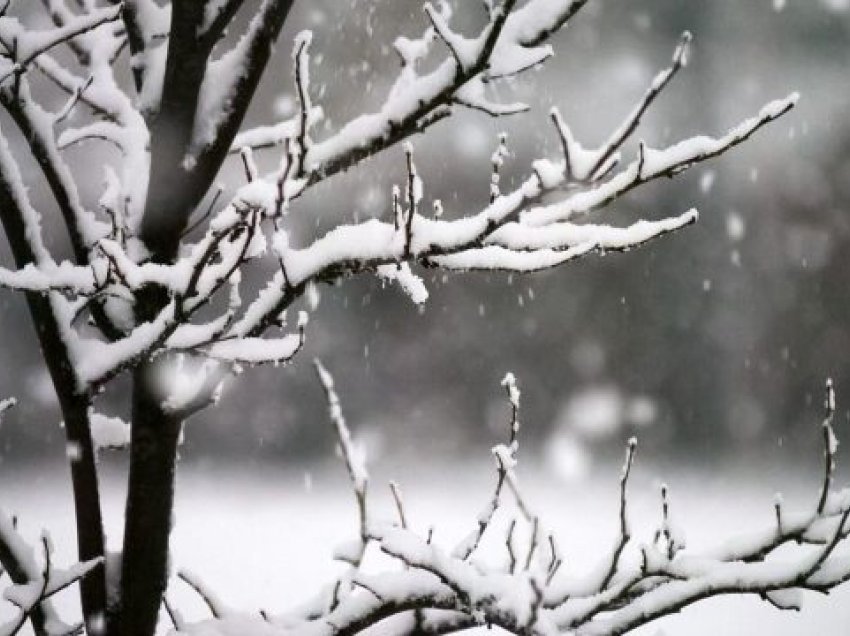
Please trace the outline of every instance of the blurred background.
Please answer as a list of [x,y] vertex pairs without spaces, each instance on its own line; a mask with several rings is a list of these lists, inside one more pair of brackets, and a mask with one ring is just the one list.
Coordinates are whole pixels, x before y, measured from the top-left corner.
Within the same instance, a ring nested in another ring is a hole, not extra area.
[[[310,365],[316,355],[333,371],[348,420],[371,460],[390,472],[433,474],[471,458],[486,469],[489,448],[504,437],[508,413],[499,383],[507,370],[516,373],[522,390],[523,455],[541,484],[576,489],[604,474],[614,487],[613,460],[620,462],[624,441],[633,434],[640,438],[642,459],[652,468],[637,481],[649,489],[655,474],[670,472],[727,494],[736,474],[748,477],[748,496],[762,495],[767,516],[773,487],[801,488],[820,468],[819,428],[824,380],[833,376],[838,394],[838,435],[847,434],[850,382],[850,0],[592,0],[552,43],[557,54],[544,67],[498,89],[505,101],[522,100],[532,105],[530,113],[498,120],[466,111],[413,140],[427,200],[441,198],[449,218],[475,212],[488,202],[491,155],[503,130],[511,152],[503,173],[504,191],[527,176],[531,160],[560,152],[547,115],[557,105],[584,146],[600,144],[640,97],[656,72],[666,66],[683,29],[694,34],[689,64],[660,98],[635,137],[658,147],[698,133],[721,134],[769,101],[799,90],[799,107],[740,147],[673,180],[645,186],[596,216],[598,221],[621,225],[639,218],[657,218],[699,208],[699,224],[633,252],[596,257],[535,276],[422,273],[432,297],[419,309],[398,290],[366,276],[316,290],[306,302],[313,310],[305,351],[287,368],[249,370],[228,384],[219,407],[196,416],[187,427],[182,455],[195,480],[241,470],[264,477],[269,467],[284,468],[297,487],[309,490],[333,457],[334,443],[323,396]],[[352,117],[381,104],[399,63],[390,45],[395,35],[417,36],[427,24],[419,0],[317,0],[297,2],[248,124],[267,124],[296,112],[288,52],[296,32],[313,29],[312,90],[326,117],[313,137],[320,138]],[[0,294],[0,393],[18,397],[20,404],[0,425],[0,477],[13,486],[48,465],[64,471],[64,438],[54,396],[21,298],[5,291]],[[401,149],[392,149],[357,170],[333,178],[294,206],[289,220],[304,243],[342,221],[389,216],[390,187],[405,180]],[[457,22],[473,30],[483,17],[479,2],[456,1]],[[100,404],[108,413],[126,414],[128,397],[119,383]],[[228,189],[241,184],[242,170],[235,159],[220,178]],[[120,475],[121,455],[103,456],[104,473]],[[92,176],[87,195],[96,201],[101,173]],[[279,158],[268,150],[257,158],[271,167]],[[32,192],[42,187],[30,170]]]
[[[691,463],[777,453],[788,447],[795,462],[809,459],[798,447],[815,449],[823,381],[834,377],[841,405],[850,386],[850,260],[850,85],[850,14],[845,0],[690,0],[592,0],[553,42],[557,55],[543,68],[498,89],[507,102],[518,98],[532,105],[528,114],[496,120],[466,111],[413,141],[428,200],[441,198],[448,217],[475,212],[487,203],[491,155],[501,131],[507,131],[511,156],[505,165],[504,190],[527,176],[531,160],[560,152],[547,115],[556,104],[586,147],[600,143],[639,99],[654,74],[666,65],[682,30],[695,34],[689,65],[657,102],[636,137],[658,147],[697,133],[721,134],[770,100],[798,90],[802,97],[797,109],[721,159],[697,167],[675,180],[646,186],[599,214],[597,221],[617,224],[680,213],[694,205],[702,212],[699,225],[628,254],[591,258],[558,270],[530,276],[424,274],[432,297],[420,310],[399,291],[366,276],[318,290],[306,351],[289,368],[250,370],[229,385],[219,409],[201,414],[187,427],[185,457],[296,462],[327,455],[330,441],[324,404],[309,361],[319,355],[336,375],[348,417],[374,457],[416,455],[424,442],[436,452],[454,454],[488,447],[505,420],[499,381],[508,369],[517,375],[523,392],[524,437],[568,478],[582,477],[595,457],[620,452],[620,441],[637,431],[651,452]],[[420,2],[412,0],[298,1],[248,123],[268,123],[295,112],[288,48],[297,30],[313,29],[313,95],[327,115],[315,138],[381,103],[398,65],[390,44],[397,34],[416,36],[426,25]],[[20,297],[0,293],[0,343],[4,358],[0,379],[3,394],[19,396],[21,405],[0,427],[0,449],[5,459],[55,456],[64,452],[54,396]],[[290,220],[305,243],[339,221],[389,216],[390,187],[406,178],[398,148],[345,175],[335,177],[296,205]],[[478,2],[459,2],[456,23],[474,30],[483,17]],[[102,409],[121,414],[127,408],[121,386],[104,397]],[[238,160],[233,160],[221,181],[230,188],[242,183]],[[93,145],[80,154],[79,164],[89,164],[102,150]],[[100,171],[87,182],[92,200],[100,193]],[[259,159],[273,166],[278,155],[266,150]],[[30,170],[36,198],[42,186]]]
[[[526,277],[425,274],[432,297],[421,312],[401,293],[367,277],[319,291],[319,303],[306,354],[284,372],[257,371],[231,389],[218,413],[205,415],[188,430],[187,451],[303,456],[328,449],[321,396],[307,363],[319,354],[337,376],[346,410],[375,455],[418,454],[422,443],[452,454],[488,445],[504,422],[499,381],[507,369],[516,373],[524,392],[524,435],[560,466],[559,454],[583,463],[612,450],[619,458],[621,440],[636,431],[661,456],[679,452],[685,461],[715,461],[729,451],[749,458],[787,443],[815,446],[824,378],[834,376],[840,399],[850,379],[850,297],[848,291],[850,96],[850,15],[836,2],[634,1],[590,3],[554,42],[557,55],[547,66],[500,90],[533,106],[528,114],[496,121],[468,112],[414,142],[428,198],[441,198],[449,215],[474,212],[487,202],[489,163],[499,132],[507,131],[512,155],[506,166],[505,190],[527,176],[531,159],[558,155],[559,145],[546,116],[556,104],[585,145],[600,143],[640,97],[654,74],[667,64],[681,31],[691,29],[695,39],[690,64],[658,102],[637,136],[658,147],[700,132],[718,135],[771,100],[797,90],[803,95],[798,110],[726,157],[637,192],[601,214],[599,221],[616,223],[680,213],[695,204],[703,214],[697,227],[632,253],[591,259],[555,271]],[[396,33],[415,34],[424,24],[418,2],[360,2],[355,15],[337,2],[304,10],[291,29],[307,26],[316,30],[314,82],[330,128],[381,102],[397,60],[385,45]],[[330,181],[296,212],[306,239],[344,218],[388,217],[390,185],[404,182],[400,152],[395,149],[358,171]],[[287,113],[293,107],[288,66],[266,84],[279,110]],[[481,15],[477,3],[460,3],[472,27]],[[584,472],[566,460],[566,474]]]

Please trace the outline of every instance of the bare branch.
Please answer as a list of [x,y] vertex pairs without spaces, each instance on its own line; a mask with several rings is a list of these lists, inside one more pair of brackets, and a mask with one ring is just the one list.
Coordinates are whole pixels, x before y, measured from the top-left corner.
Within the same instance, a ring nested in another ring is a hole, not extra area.
[[[493,450],[493,454],[496,460],[497,478],[494,491],[487,505],[479,515],[477,528],[454,549],[452,555],[464,561],[468,560],[478,547],[492,521],[496,511],[500,504],[502,490],[516,461],[515,457],[518,450],[518,441],[519,423],[518,416],[520,393],[513,373],[507,373],[502,381],[502,385],[506,391],[511,409],[508,445],[498,445]],[[512,549],[511,542],[513,530],[513,523],[508,541],[509,553]],[[511,554],[512,561],[515,565],[515,560]]]
[[309,147],[308,138],[310,123],[310,114],[313,110],[310,95],[309,57],[308,53],[311,40],[311,35],[308,31],[298,35],[293,56],[295,64],[295,81],[299,105],[299,114],[297,132],[294,137],[292,152],[292,160],[297,166],[293,176],[300,179],[305,173],[305,161]]
[[362,549],[354,564],[358,568],[369,539],[367,498],[369,478],[362,450],[355,446],[341,410],[339,399],[334,387],[333,378],[319,360],[315,358],[314,367],[325,392],[329,410],[330,417],[334,425],[340,452],[344,460],[352,485],[357,503],[359,516],[359,530]]
[[178,578],[188,585],[194,591],[195,591],[207,607],[214,618],[223,618],[228,614],[228,610],[223,605],[213,592],[193,573],[186,570],[182,570],[177,573]]
[[405,512],[405,509],[401,491],[398,485],[394,480],[389,482],[391,492],[395,503],[402,529],[403,528],[408,529],[408,524]]
[[600,592],[608,587],[617,571],[622,554],[631,538],[627,513],[627,488],[637,446],[637,438],[631,438],[628,443],[625,462],[621,473],[620,484],[620,506],[619,510],[620,530],[619,540],[615,547],[610,565],[599,587]]
[[837,440],[832,424],[835,411],[835,395],[832,380],[828,379],[826,383],[824,406],[825,415],[822,426],[824,450],[824,476],[822,488],[817,507],[818,514],[822,514],[826,505],[827,499],[832,483],[835,466],[835,454],[837,447]]
[[679,43],[674,52],[672,66],[657,75],[641,101],[603,146],[597,159],[587,173],[588,177],[592,180],[604,176],[598,173],[606,166],[613,155],[634,132],[637,128],[643,116],[657,97],[666,87],[679,70],[683,67],[686,62],[688,46],[692,39],[691,33],[686,31],[682,35]]

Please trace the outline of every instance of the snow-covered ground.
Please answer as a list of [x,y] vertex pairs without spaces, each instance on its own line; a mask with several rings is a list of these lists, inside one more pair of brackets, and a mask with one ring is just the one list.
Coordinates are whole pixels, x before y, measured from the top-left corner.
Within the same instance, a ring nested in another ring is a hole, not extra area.
[[[356,508],[341,466],[332,462],[306,471],[266,464],[226,465],[209,462],[184,466],[180,478],[173,544],[174,566],[196,572],[227,604],[247,612],[284,610],[307,598],[342,568],[331,560],[332,547],[355,537]],[[780,488],[790,509],[810,504],[818,485],[816,474],[804,478],[790,471],[757,469],[679,470],[667,475],[638,462],[630,488],[634,527],[641,537],[650,537],[659,514],[657,488],[662,476],[670,486],[674,517],[686,532],[690,546],[710,545],[735,532],[769,525],[773,519],[773,493]],[[427,460],[372,469],[373,514],[386,517],[395,514],[387,485],[389,477],[401,483],[411,524],[424,532],[433,524],[436,540],[452,543],[470,531],[476,515],[492,492],[492,471],[486,464],[473,459],[461,466],[427,464]],[[577,571],[594,567],[601,554],[613,544],[617,525],[617,466],[598,468],[586,481],[564,484],[529,459],[519,470],[527,499],[559,536],[567,567]],[[761,634],[837,636],[850,633],[850,586],[827,597],[809,594],[802,613],[781,613],[755,598],[728,598],[708,601],[638,632],[647,635],[728,636]],[[73,539],[69,490],[63,473],[11,468],[0,464],[0,507],[19,514],[25,535],[35,537],[43,525],[51,530],[61,561],[71,556]],[[103,477],[107,497],[110,547],[118,547],[121,498],[119,471],[106,466]],[[173,582],[168,595],[187,617],[204,617],[203,605],[180,581]],[[58,605],[72,615],[75,595],[65,594]]]

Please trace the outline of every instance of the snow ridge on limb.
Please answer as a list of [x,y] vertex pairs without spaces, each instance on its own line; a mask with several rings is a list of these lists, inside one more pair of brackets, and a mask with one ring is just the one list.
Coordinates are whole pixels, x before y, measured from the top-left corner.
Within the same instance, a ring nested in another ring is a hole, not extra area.
[[[427,3],[424,9],[431,25],[419,39],[398,38],[395,43],[403,64],[387,99],[379,111],[355,117],[326,139],[316,142],[306,156],[305,163],[313,183],[346,169],[418,132],[422,132],[450,113],[445,111],[457,103],[495,114],[505,114],[524,111],[520,105],[502,106],[484,99],[480,89],[482,80],[491,81],[519,73],[542,62],[552,54],[551,48],[539,45],[550,35],[563,27],[587,1],[585,0],[533,0],[517,10],[518,0],[505,0],[491,4],[488,21],[474,38],[465,38],[450,27],[451,11],[446,2],[435,8]],[[420,75],[415,68],[415,61],[426,55],[436,39],[442,42],[449,54],[433,71]],[[270,140],[264,140],[262,146],[271,147]]]
[[[623,634],[704,599],[726,594],[756,595],[780,610],[799,609],[805,591],[825,592],[850,579],[850,560],[838,551],[850,534],[850,491],[830,491],[821,509],[815,500],[812,511],[797,516],[779,515],[780,524],[769,523],[764,530],[724,541],[718,547],[699,553],[689,550],[672,519],[667,486],[662,489],[662,520],[659,528],[641,540],[629,522],[627,484],[634,465],[636,439],[630,439],[621,476],[618,538],[609,552],[601,555],[599,572],[577,575],[569,570],[552,535],[547,538],[549,549],[543,550],[538,516],[520,519],[531,528],[524,546],[512,538],[518,520],[510,522],[505,550],[510,562],[468,558],[480,539],[503,526],[494,516],[496,504],[489,504],[472,539],[451,550],[411,529],[400,506],[400,524],[368,523],[368,537],[397,567],[363,573],[363,552],[352,572],[334,585],[331,603],[326,590],[316,601],[285,615],[273,616],[264,612],[262,619],[236,615],[182,626],[177,633],[214,635],[234,633],[298,636],[354,635],[377,626],[391,631],[397,620],[436,633],[449,633],[475,626],[497,626],[517,635],[577,634],[583,636],[608,636]],[[498,485],[516,470],[514,451],[517,443],[519,395],[512,373],[503,382],[511,405],[510,444],[496,446]],[[329,373],[317,362],[316,367],[326,394],[355,490],[364,483],[357,475],[366,468],[352,468],[348,435]],[[827,403],[835,400],[828,384]],[[524,549],[523,568],[516,557]],[[398,485],[392,485],[399,506]],[[835,443],[827,440],[824,453]]]
[[4,31],[2,39],[15,39],[16,46],[8,50],[14,54],[8,59],[4,60],[6,68],[0,71],[0,84],[11,77],[18,76],[26,71],[37,58],[58,46],[70,41],[83,34],[88,33],[105,24],[116,21],[120,15],[122,7],[120,3],[111,7],[100,9],[78,16],[59,26],[42,31],[23,28],[15,19],[7,17],[0,23],[0,31]]

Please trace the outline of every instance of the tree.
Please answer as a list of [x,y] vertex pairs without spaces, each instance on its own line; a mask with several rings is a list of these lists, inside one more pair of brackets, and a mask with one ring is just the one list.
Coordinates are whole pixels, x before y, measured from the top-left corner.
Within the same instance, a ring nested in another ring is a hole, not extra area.
[[[658,150],[640,142],[635,158],[621,166],[623,146],[633,137],[644,114],[686,62],[690,34],[684,34],[668,66],[599,149],[584,149],[556,109],[550,115],[564,155],[559,160],[539,159],[519,187],[504,192],[499,179],[509,142],[502,136],[493,155],[490,203],[478,211],[445,211],[439,201],[426,213],[424,183],[417,171],[411,139],[466,107],[495,117],[522,114],[525,104],[497,102],[490,88],[543,63],[554,53],[547,40],[571,21],[588,0],[485,0],[474,35],[456,32],[449,3],[423,7],[427,25],[420,38],[399,37],[394,44],[401,68],[382,106],[320,136],[315,129],[323,115],[310,82],[310,33],[296,37],[291,62],[299,109],[294,119],[246,130],[241,126],[293,3],[289,0],[176,0],[162,4],[151,0],[42,0],[43,11],[6,1],[0,14],[0,100],[8,116],[0,144],[0,216],[15,264],[0,271],[0,285],[24,293],[63,415],[69,443],[80,563],[63,576],[63,587],[79,579],[85,629],[92,634],[152,635],[165,590],[178,439],[186,419],[216,403],[222,384],[248,366],[286,363],[299,353],[308,334],[306,309],[286,320],[314,284],[338,284],[355,275],[374,275],[397,284],[418,304],[429,295],[414,267],[532,273],[596,254],[628,250],[697,221],[697,211],[620,228],[587,222],[588,217],[644,183],[674,175],[729,150],[793,108],[797,95],[768,103],[759,113],[717,138],[698,136]],[[384,151],[405,155],[404,186],[392,190],[389,220],[345,223],[300,245],[288,230],[303,193]],[[130,458],[120,585],[109,595],[95,456],[98,446],[127,443]],[[58,583],[26,559],[16,559],[14,524],[3,522],[4,565],[15,583],[36,585],[36,592],[19,603],[38,633],[49,633],[46,600]],[[65,230],[71,257],[48,250],[41,224],[47,213],[34,207],[20,168],[25,160],[39,166],[37,186],[48,190]],[[82,195],[91,169],[69,163],[67,151],[84,143],[103,143],[119,152],[99,165],[105,186],[95,202]],[[130,424],[99,414],[96,401],[121,374],[132,379]],[[246,181],[223,206],[211,190],[224,163],[231,158],[241,161]],[[273,269],[263,288],[246,300],[239,286],[248,265],[271,262]],[[263,175],[253,157],[259,150],[277,155],[279,167]],[[500,484],[507,479],[510,449],[501,455]],[[243,16],[249,20],[237,39],[227,33]],[[45,569],[49,569],[49,542],[45,541]],[[534,631],[536,617],[519,631]],[[820,571],[829,553],[809,574]],[[845,534],[842,518],[835,536]]]

